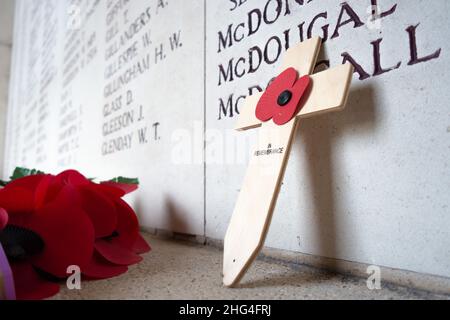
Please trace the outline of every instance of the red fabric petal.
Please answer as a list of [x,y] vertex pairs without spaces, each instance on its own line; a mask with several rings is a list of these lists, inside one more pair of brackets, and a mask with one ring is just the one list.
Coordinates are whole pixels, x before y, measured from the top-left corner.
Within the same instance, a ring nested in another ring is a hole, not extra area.
[[40,254],[32,259],[33,264],[43,270],[57,277],[67,277],[67,267],[71,265],[76,265],[82,268],[89,263],[93,252],[94,234],[94,229],[89,218],[82,210],[72,205],[74,195],[74,191],[72,187],[66,186],[60,193],[55,200],[41,209],[35,214],[31,215],[28,224],[30,229],[35,232],[41,237],[45,244],[44,251]]
[[297,113],[299,109],[299,103],[303,95],[306,91],[310,83],[310,76],[303,76],[295,83],[291,90],[292,94],[291,99],[288,104],[284,106],[279,106],[276,101],[274,104],[274,112],[273,119],[274,123],[278,125],[282,125],[290,121]]
[[107,181],[100,183],[103,185],[111,186],[120,189],[126,194],[130,193],[138,189],[138,185],[136,184],[131,184],[119,183],[111,181]]
[[116,265],[108,261],[104,258],[98,253],[94,252],[93,256],[89,264],[83,268],[82,273],[86,278],[92,279],[104,279],[114,277],[120,275],[124,273],[128,270],[128,266]]
[[[16,211],[30,211],[37,207],[36,206],[38,202],[42,202],[42,198],[45,194],[46,188],[41,187],[47,185],[42,182],[48,182],[48,180],[51,179],[52,175],[39,174],[35,175],[28,176],[14,180],[7,184],[6,189],[22,190],[24,189],[28,190],[26,193],[26,199],[22,199],[21,201],[26,201],[26,207],[30,207],[25,210],[21,209]],[[29,197],[32,196],[33,200]],[[33,202],[33,205],[30,203]]]
[[141,235],[142,234],[138,234],[137,238],[135,242],[132,247],[132,249],[135,253],[139,254],[143,254],[149,252],[151,249],[150,245],[147,242]]
[[258,102],[255,112],[256,117],[261,121],[265,122],[271,119],[273,115],[274,111],[273,104],[274,106],[274,101],[273,97],[265,93],[264,93]]
[[112,185],[105,183],[101,182],[103,183],[97,184],[96,185],[97,190],[98,190],[105,194],[114,199],[123,197],[126,194],[125,191],[118,187],[114,185]]
[[33,268],[31,264],[24,262],[19,263],[13,263],[11,266],[14,277],[16,296],[18,300],[35,300],[44,299],[52,296],[58,293],[60,288],[58,284],[52,283],[45,280],[38,275]]
[[37,174],[39,175],[32,175],[23,177],[12,181],[7,184],[7,187],[20,187],[28,189],[34,191],[40,182],[46,175],[42,174]]
[[90,218],[94,227],[96,238],[107,237],[111,235],[116,230],[117,222],[117,213],[113,202],[109,199],[110,198],[99,191],[95,189],[96,185],[89,185],[77,187],[80,196],[81,206]]
[[[45,175],[40,181],[38,185],[36,186],[35,195],[35,208],[39,208],[43,206],[46,201],[48,196],[48,192],[52,182],[55,178],[54,176],[50,175]],[[52,197],[53,199],[56,194],[55,192],[54,196],[52,193]]]
[[276,96],[278,99],[278,95],[282,92],[287,89],[290,89],[294,84],[298,77],[298,73],[295,68],[290,67],[292,68],[288,68],[279,74],[270,84],[267,88],[265,92],[267,94],[272,96]]
[[[66,170],[55,176],[50,176],[51,178],[46,181],[42,181],[38,186],[39,190],[39,194],[37,196],[37,203],[40,205],[53,201],[65,185],[78,186],[87,185],[92,183],[77,171],[73,170]],[[76,200],[79,201],[79,199]]]
[[58,178],[62,179],[63,183],[68,185],[79,186],[84,185],[88,185],[92,182],[91,181],[87,179],[87,178],[77,171],[75,170],[66,170],[57,175]]
[[130,265],[135,264],[142,261],[142,257],[136,254],[131,250],[125,247],[118,242],[117,239],[114,238],[110,240],[98,239],[95,243],[95,249],[107,260],[115,264],[120,265]]
[[114,201],[117,211],[117,216],[118,218],[116,230],[118,234],[118,238],[115,238],[119,243],[130,249],[135,242],[138,236],[139,232],[139,224],[135,213],[133,209],[123,200],[119,198]]
[[31,230],[30,225],[29,227],[30,221],[30,213],[15,213],[11,215],[9,215],[8,224],[24,228],[29,229]]
[[9,212],[10,216],[14,213],[21,212],[30,212],[34,210],[34,193],[35,192],[21,186],[7,186],[0,190],[0,206]]
[[51,176],[44,180],[37,186],[38,190],[36,192],[36,199],[37,207],[39,207],[46,203],[49,203],[55,199],[58,195],[65,185],[61,177],[55,176]]
[[298,75],[297,71],[293,68],[288,68],[281,73],[267,88],[263,94],[258,102],[255,112],[256,117],[261,121],[267,121],[271,119],[276,111],[275,108],[277,105],[277,100],[279,95],[286,89],[290,89],[295,82]]
[[0,207],[0,231],[7,225],[8,221],[8,214],[6,210]]

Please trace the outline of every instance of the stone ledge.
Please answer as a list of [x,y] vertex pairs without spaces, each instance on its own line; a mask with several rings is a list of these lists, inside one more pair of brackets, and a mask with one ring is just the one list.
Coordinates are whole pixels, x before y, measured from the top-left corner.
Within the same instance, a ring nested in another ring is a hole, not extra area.
[[[290,265],[295,268],[297,266],[305,266],[329,272],[361,278],[367,279],[368,276],[367,269],[370,265],[362,263],[336,259],[318,256],[274,248],[264,247],[258,257],[259,260]],[[391,268],[380,265],[382,282],[385,286],[401,286],[413,290],[418,290],[435,294],[450,295],[450,278],[447,278],[434,275],[424,274],[411,271]],[[186,235],[158,229],[142,229],[145,231],[161,239],[171,239],[191,242],[199,244],[203,244],[223,250],[223,241],[194,235]]]

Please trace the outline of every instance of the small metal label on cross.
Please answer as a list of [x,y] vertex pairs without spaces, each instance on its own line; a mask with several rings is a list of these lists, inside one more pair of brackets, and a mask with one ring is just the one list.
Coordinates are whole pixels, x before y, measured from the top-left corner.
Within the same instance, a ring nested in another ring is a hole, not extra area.
[[224,240],[223,283],[226,287],[237,285],[262,248],[269,228],[272,215],[277,199],[299,119],[315,115],[343,109],[347,99],[353,72],[353,65],[346,64],[312,75],[321,46],[321,39],[317,37],[303,42],[287,51],[281,69],[282,73],[269,85],[266,91],[247,98],[241,111],[235,130],[245,130],[259,127],[257,146],[252,155]]

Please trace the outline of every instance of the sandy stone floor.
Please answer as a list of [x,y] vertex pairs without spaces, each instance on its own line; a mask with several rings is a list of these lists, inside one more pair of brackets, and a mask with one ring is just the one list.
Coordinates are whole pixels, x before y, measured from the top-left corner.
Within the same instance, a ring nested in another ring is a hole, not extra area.
[[185,242],[163,240],[148,236],[146,237],[154,250],[144,256],[144,261],[137,265],[131,267],[127,274],[111,279],[99,281],[83,281],[81,290],[69,290],[63,287],[55,299],[450,299],[450,296],[439,295],[384,283],[381,290],[369,290],[366,285],[366,280],[347,276],[329,274],[322,271],[305,266],[258,260],[251,268],[243,280],[239,288],[231,289],[223,287],[221,283],[222,253],[219,249]]

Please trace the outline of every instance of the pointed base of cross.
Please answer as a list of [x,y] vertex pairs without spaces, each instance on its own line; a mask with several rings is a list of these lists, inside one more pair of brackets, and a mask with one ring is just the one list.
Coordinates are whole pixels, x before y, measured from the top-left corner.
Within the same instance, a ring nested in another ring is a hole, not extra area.
[[257,146],[253,151],[249,165],[224,241],[224,266],[223,271],[224,277],[223,281],[226,286],[232,286],[236,284],[256,257],[264,243],[284,174],[292,143],[296,130],[297,119],[295,118],[288,123],[280,127],[270,122],[264,123],[260,129]]

